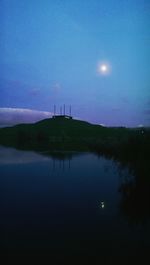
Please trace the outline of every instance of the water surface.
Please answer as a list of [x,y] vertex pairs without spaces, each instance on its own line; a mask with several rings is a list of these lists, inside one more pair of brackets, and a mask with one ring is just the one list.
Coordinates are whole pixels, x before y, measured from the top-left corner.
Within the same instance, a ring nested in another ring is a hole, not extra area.
[[120,264],[130,264],[137,259],[143,261],[148,253],[149,248],[150,228],[149,221],[145,223],[139,223],[131,222],[132,217],[126,216],[126,212],[122,206],[126,195],[121,187],[129,180],[134,182],[134,178],[127,168],[121,168],[117,162],[89,153],[72,153],[63,156],[55,154],[50,156],[47,152],[41,153],[30,152],[1,147],[0,150],[0,164],[1,224],[2,230],[1,243],[5,248],[6,257],[8,264],[19,264],[35,264],[32,262],[43,264],[101,264],[114,264],[114,261],[120,261]]

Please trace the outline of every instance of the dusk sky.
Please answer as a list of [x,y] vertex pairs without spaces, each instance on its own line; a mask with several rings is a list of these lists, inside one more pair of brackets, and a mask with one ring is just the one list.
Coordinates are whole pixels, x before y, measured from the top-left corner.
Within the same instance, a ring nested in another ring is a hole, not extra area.
[[66,104],[67,109],[72,104],[72,114],[76,118],[99,124],[104,124],[108,126],[127,126],[131,127],[141,125],[150,126],[150,0],[48,0],[0,0],[0,33],[1,37],[0,44],[1,55],[0,70],[0,125],[17,123],[23,121],[32,121],[49,117],[49,112],[53,113],[53,107],[56,103],[58,113],[61,105]]

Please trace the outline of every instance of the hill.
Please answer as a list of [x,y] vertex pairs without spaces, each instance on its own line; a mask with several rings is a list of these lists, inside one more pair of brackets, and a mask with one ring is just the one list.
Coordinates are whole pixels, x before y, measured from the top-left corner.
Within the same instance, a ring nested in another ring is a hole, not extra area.
[[34,124],[23,124],[17,125],[13,127],[9,127],[0,129],[0,144],[2,144],[10,146],[14,146],[18,148],[29,149],[60,149],[78,149],[80,144],[80,149],[85,149],[85,145],[83,143],[86,139],[94,138],[98,135],[100,130],[104,130],[101,126],[91,125],[90,123],[83,121],[67,119],[62,117],[56,119],[52,118],[43,120]]
[[61,117],[59,118],[52,118],[43,120],[34,124],[23,124],[17,125],[13,127],[1,128],[0,131],[0,145],[11,146],[21,149],[34,150],[38,151],[43,150],[50,150],[48,151],[58,150],[87,151],[91,151],[106,155],[112,157],[122,158],[126,157],[137,159],[143,159],[143,157],[149,155],[150,145],[150,130],[144,128],[136,129],[132,129],[121,127],[105,127],[88,123],[88,122]]
[[0,129],[0,143],[7,145],[23,145],[30,146],[35,144],[40,145],[45,143],[47,147],[48,145],[54,143],[62,143],[71,142],[71,143],[79,141],[83,143],[84,142],[106,138],[110,135],[110,131],[117,136],[122,130],[121,128],[116,130],[114,128],[113,130],[99,125],[94,125],[84,121],[77,120],[71,119],[67,119],[63,117],[59,118],[52,118],[43,120],[34,124],[22,124],[11,127],[3,128]]

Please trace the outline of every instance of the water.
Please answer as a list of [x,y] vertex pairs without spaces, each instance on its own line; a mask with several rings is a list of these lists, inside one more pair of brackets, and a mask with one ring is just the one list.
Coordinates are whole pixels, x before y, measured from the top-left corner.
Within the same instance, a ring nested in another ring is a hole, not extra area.
[[123,206],[126,199],[126,193],[123,192],[122,185],[129,181],[134,182],[134,178],[127,168],[121,168],[118,163],[111,160],[88,153],[74,153],[66,154],[58,159],[57,154],[53,154],[53,157],[46,153],[38,153],[26,151],[21,151],[10,148],[0,147],[0,183],[1,205],[0,203],[1,216],[0,221],[2,230],[0,242],[4,249],[6,264],[48,264],[102,264],[113,264],[117,262],[121,264],[129,264],[134,262],[135,260],[143,262],[148,255],[149,248],[150,228],[149,221],[145,222],[136,222],[130,213],[130,201]]

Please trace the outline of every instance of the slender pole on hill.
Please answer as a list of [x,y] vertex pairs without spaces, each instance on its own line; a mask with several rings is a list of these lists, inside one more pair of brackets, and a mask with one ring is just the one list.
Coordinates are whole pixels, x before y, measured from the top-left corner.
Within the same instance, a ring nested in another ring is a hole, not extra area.
[[64,117],[65,115],[65,103],[64,105]]
[[54,105],[54,117],[56,114],[56,105]]
[[71,116],[71,106],[70,104],[69,112],[70,118]]

